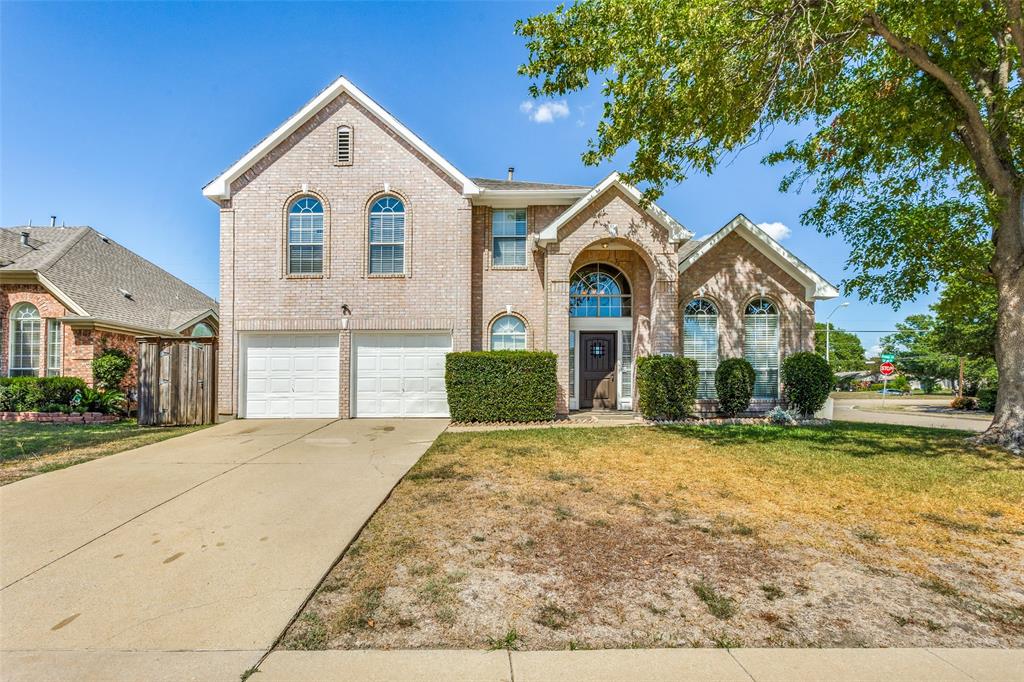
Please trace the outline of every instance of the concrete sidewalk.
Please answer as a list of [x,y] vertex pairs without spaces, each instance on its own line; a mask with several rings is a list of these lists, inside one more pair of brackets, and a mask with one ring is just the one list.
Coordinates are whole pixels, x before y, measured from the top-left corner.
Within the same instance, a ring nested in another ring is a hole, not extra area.
[[446,650],[382,651],[273,651],[249,682],[351,681],[376,682],[430,682],[440,680],[455,682],[660,682],[698,680],[757,682],[890,682],[935,682],[981,680],[995,682],[1024,682],[1024,650],[966,649],[638,649],[630,650],[558,651],[523,652]]

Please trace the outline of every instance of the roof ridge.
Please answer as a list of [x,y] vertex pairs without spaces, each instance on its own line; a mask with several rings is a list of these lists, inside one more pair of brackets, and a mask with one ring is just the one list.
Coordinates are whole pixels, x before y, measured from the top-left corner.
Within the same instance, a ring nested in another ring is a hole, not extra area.
[[[87,233],[92,232],[97,232],[90,226],[81,226],[83,227],[71,228],[80,231],[74,237],[66,242],[56,250],[55,255],[45,263],[45,271],[49,271],[76,245],[84,238]],[[43,272],[38,267],[35,272]]]

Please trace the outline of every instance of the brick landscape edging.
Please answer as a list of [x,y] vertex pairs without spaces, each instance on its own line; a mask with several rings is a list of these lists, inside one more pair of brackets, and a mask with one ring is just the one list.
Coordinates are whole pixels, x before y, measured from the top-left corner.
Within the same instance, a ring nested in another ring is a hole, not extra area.
[[52,423],[110,423],[118,421],[118,416],[94,412],[68,414],[57,412],[0,412],[0,422],[29,422]]

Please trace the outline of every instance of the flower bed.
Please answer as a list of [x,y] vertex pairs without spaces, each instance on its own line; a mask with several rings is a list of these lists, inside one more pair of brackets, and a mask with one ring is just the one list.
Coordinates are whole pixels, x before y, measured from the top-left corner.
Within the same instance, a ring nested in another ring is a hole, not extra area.
[[0,422],[29,422],[52,423],[112,423],[121,419],[117,415],[94,412],[75,413],[27,411],[21,412],[11,412],[0,412]]

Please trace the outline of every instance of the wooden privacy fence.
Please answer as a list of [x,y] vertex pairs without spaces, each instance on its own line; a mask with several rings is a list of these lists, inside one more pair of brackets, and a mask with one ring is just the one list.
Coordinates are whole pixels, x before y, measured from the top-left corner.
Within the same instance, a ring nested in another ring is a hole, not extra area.
[[216,413],[216,343],[214,338],[171,338],[139,337],[138,376],[138,424],[143,425],[188,425],[213,423]]

